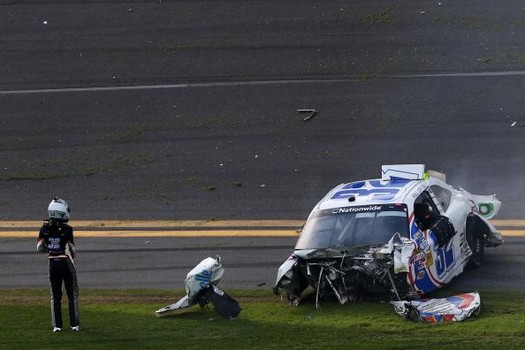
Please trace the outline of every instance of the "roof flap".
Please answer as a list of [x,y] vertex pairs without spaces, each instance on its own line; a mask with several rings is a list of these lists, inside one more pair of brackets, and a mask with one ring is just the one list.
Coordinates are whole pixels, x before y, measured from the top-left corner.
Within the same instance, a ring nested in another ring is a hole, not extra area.
[[382,165],[381,176],[382,180],[394,180],[398,179],[411,180],[420,180],[424,178],[425,170],[425,164],[398,164],[396,165]]

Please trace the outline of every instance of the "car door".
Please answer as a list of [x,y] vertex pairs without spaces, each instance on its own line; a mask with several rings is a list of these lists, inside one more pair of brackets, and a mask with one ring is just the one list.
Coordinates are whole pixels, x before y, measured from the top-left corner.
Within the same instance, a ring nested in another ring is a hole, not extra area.
[[[411,235],[416,244],[416,252],[411,272],[412,281],[416,289],[425,293],[428,293],[443,286],[451,280],[455,275],[455,266],[457,253],[454,227],[448,218],[442,214],[442,209],[431,192],[425,189],[416,199],[414,203],[414,217],[413,226],[411,230]],[[439,235],[446,234],[444,238]]]

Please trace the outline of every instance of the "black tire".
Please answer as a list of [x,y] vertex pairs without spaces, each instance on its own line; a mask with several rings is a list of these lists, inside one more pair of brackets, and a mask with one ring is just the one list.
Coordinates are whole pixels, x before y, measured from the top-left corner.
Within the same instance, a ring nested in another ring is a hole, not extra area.
[[472,254],[466,268],[473,269],[477,269],[482,265],[484,258],[485,245],[484,238],[483,234],[478,232],[474,232],[470,229],[467,233],[467,241],[470,248],[472,252]]

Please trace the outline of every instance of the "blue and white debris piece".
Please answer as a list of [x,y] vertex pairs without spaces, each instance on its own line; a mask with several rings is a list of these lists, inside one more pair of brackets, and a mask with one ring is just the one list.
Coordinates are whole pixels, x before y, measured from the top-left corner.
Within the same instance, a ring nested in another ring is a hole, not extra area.
[[158,317],[162,317],[174,315],[180,310],[198,304],[203,308],[211,302],[216,310],[221,316],[232,319],[236,317],[241,310],[237,301],[232,298],[219,288],[217,285],[223,277],[224,269],[222,265],[221,259],[218,255],[215,259],[210,257],[204,259],[194,268],[188,273],[185,282],[185,290],[187,294],[177,302],[157,310],[154,314]]

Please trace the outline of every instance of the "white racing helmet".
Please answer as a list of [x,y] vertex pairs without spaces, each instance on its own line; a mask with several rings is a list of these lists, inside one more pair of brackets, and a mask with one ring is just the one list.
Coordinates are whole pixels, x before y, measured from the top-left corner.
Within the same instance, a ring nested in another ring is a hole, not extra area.
[[48,215],[49,219],[52,219],[60,221],[68,221],[70,218],[70,207],[66,201],[55,196],[48,206]]

